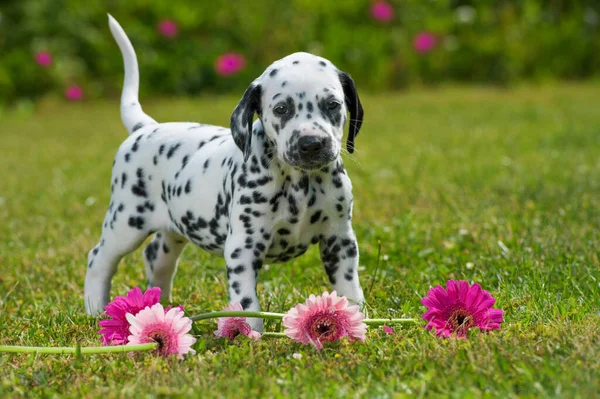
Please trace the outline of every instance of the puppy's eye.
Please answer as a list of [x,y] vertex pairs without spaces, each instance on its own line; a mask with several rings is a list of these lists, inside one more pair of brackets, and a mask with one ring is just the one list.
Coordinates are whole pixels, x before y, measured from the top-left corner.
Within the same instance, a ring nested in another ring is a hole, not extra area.
[[283,104],[280,104],[276,106],[275,107],[273,110],[275,114],[284,115],[288,113],[288,108],[287,106]]
[[341,103],[335,100],[331,100],[327,102],[327,108],[330,110],[334,110],[338,109],[341,105]]

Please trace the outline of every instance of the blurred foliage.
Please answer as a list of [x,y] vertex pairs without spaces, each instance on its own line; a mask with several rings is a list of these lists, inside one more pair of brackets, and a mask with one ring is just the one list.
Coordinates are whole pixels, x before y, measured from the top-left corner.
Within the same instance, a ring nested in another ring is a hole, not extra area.
[[[395,13],[390,22],[379,21],[370,14],[374,1],[360,0],[328,1],[320,0],[195,1],[129,0],[4,0],[0,6],[0,102],[9,103],[18,99],[33,99],[48,92],[62,93],[72,83],[83,87],[86,98],[117,95],[120,91],[123,67],[120,53],[109,32],[106,13],[111,13],[126,30],[138,54],[144,93],[171,95],[193,94],[204,92],[241,91],[273,61],[295,51],[307,51],[324,56],[353,75],[361,87],[374,91],[396,89],[413,84],[434,84],[446,81],[463,81],[506,85],[519,80],[578,79],[590,77],[600,72],[600,38],[599,23],[600,5],[599,1],[537,0],[424,1],[420,0],[389,1]],[[217,56],[230,51],[242,53],[247,59],[247,67],[235,76],[221,77],[215,72],[214,65]],[[436,47],[425,53],[419,53],[413,48],[414,37],[421,32],[430,32],[436,36]],[[178,33],[173,39],[161,35],[156,26],[165,18],[177,23]],[[35,63],[35,54],[47,50],[53,57],[52,66],[44,67]]]

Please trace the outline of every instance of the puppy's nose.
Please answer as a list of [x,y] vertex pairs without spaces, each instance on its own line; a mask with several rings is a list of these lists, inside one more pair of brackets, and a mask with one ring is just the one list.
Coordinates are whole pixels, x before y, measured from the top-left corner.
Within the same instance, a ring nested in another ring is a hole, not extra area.
[[315,155],[319,153],[323,147],[323,138],[316,136],[311,135],[309,136],[304,136],[299,139],[298,143],[300,151],[302,155]]

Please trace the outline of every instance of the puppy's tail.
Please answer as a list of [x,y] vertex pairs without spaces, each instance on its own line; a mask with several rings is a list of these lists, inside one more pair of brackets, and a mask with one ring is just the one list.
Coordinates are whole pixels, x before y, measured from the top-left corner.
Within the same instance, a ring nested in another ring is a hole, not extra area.
[[124,65],[124,84],[121,99],[121,118],[123,123],[130,134],[142,127],[149,124],[156,124],[157,122],[151,117],[144,113],[140,104],[138,95],[139,89],[139,75],[137,59],[133,46],[122,28],[116,20],[108,13],[109,27],[113,36],[119,47],[123,57]]

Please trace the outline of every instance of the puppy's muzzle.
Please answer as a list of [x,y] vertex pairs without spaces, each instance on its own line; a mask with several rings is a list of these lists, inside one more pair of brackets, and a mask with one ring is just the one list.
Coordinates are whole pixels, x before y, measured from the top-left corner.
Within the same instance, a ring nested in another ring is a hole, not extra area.
[[328,137],[313,135],[308,135],[299,138],[298,143],[298,148],[300,164],[301,167],[305,167],[310,169],[319,167],[334,160],[336,155],[334,153],[332,147],[332,140]]
[[313,136],[305,136],[300,138],[298,144],[301,157],[305,159],[310,159],[316,157],[320,155],[323,149],[327,145],[325,137]]

